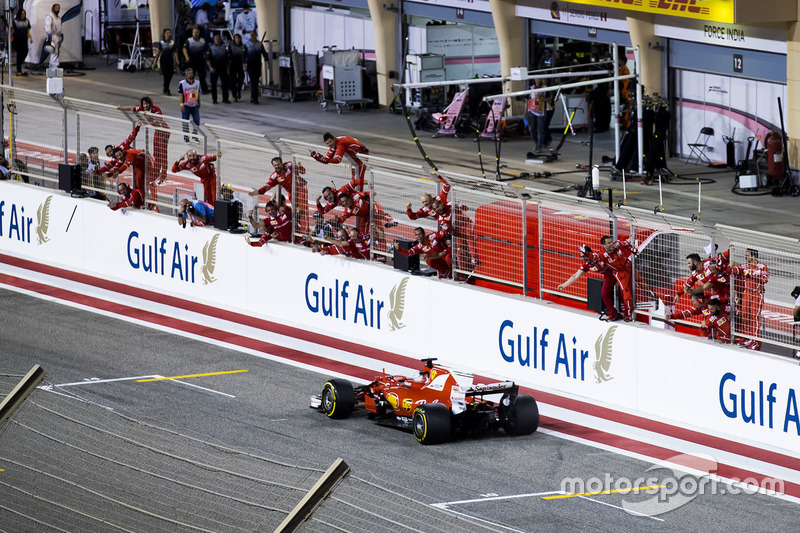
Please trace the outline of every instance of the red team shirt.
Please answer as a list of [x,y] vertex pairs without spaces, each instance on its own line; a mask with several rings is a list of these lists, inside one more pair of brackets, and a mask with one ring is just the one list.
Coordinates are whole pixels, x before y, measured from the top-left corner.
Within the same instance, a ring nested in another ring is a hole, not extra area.
[[769,278],[769,268],[764,264],[760,262],[754,265],[746,264],[730,267],[730,273],[738,276],[742,276],[744,285],[744,291],[749,292],[764,294],[764,286]]
[[420,254],[436,254],[448,250],[441,241],[442,236],[436,233],[428,234],[424,243],[418,243],[407,250],[401,248],[397,248],[397,252],[404,256],[408,257]]
[[711,338],[712,334],[717,341],[724,343],[730,343],[731,339],[731,334],[730,329],[731,327],[729,315],[724,312],[718,316],[716,315],[708,314],[705,321],[704,333],[706,337]]
[[357,240],[347,239],[350,247],[350,256],[359,259],[369,259],[370,255],[370,238],[369,234],[363,235],[359,233]]
[[629,272],[631,268],[630,256],[639,252],[627,241],[616,241],[614,244],[614,250],[610,253],[604,250],[599,253],[595,253],[594,256],[605,265],[614,272]]
[[729,301],[730,290],[729,279],[725,272],[721,271],[715,275],[711,270],[710,266],[714,261],[710,261],[700,270],[693,271],[687,280],[686,284],[684,285],[686,289],[690,289],[696,285],[703,285],[710,282],[711,295],[715,295],[719,297],[721,303],[724,305]]
[[199,155],[197,163],[193,165],[189,160],[179,163],[176,161],[173,165],[171,171],[175,173],[185,170],[189,170],[198,177],[203,183],[216,178],[216,172],[215,168],[211,163],[217,160],[217,155]]
[[324,156],[318,153],[313,157],[318,161],[324,164],[332,163],[337,164],[341,162],[343,157],[348,157],[359,167],[364,164],[358,157],[359,154],[368,154],[369,152],[365,145],[353,137],[347,136],[335,137],[336,143]]
[[339,222],[342,223],[347,219],[352,216],[367,217],[367,221],[368,219],[370,211],[370,197],[368,192],[363,192],[359,193],[354,193],[351,197],[353,201],[353,205],[350,207],[345,207],[342,213],[338,218]]
[[[433,218],[437,218],[437,215],[433,209],[425,206],[423,206],[415,212],[410,209],[407,209],[406,214],[411,220],[415,220],[419,218],[424,218],[428,217]],[[441,180],[443,184],[442,190],[436,195],[435,199],[440,201],[444,205],[448,206],[448,197],[451,187],[449,183],[443,180]]]
[[287,209],[282,207],[278,209],[277,216],[273,217],[267,214],[264,219],[265,226],[265,230],[259,241],[251,242],[251,246],[258,247],[262,246],[272,239],[285,242],[290,241],[292,229],[291,216]]
[[[351,197],[358,192],[356,187],[363,187],[364,181],[362,180],[356,180],[349,182],[340,188],[333,191],[335,198],[338,198],[340,194],[344,193]],[[318,200],[316,204],[318,213],[326,214],[337,207],[339,203],[327,203],[324,207]]]
[[[292,183],[293,179],[293,166],[291,162],[284,162],[284,172],[282,173],[275,171],[270,175],[265,185],[258,189],[258,194],[264,194],[269,190],[278,185],[288,192],[291,198],[293,191],[293,187]],[[298,188],[306,186],[306,182],[298,175],[305,173],[305,168],[298,164],[297,172],[298,176]]]
[[[117,170],[124,162],[123,160],[119,160],[113,157],[112,156],[102,167],[98,168],[96,172],[103,173],[111,172]],[[129,150],[141,127],[137,124],[132,131],[128,138],[117,146],[114,148],[121,148],[125,153]]]
[[138,189],[132,189],[130,194],[120,199],[120,200],[110,208],[115,211],[121,208],[130,207],[134,208],[139,209],[144,205],[144,201],[141,194]]

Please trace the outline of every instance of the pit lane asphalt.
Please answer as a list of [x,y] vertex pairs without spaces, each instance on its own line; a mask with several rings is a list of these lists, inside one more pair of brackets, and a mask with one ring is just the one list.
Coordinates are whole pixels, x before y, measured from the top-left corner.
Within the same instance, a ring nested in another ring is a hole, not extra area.
[[[424,161],[415,145],[403,116],[372,109],[364,111],[323,112],[316,101],[289,102],[262,97],[259,107],[246,102],[213,105],[206,95],[201,108],[201,121],[266,133],[276,138],[282,137],[322,145],[321,133],[329,130],[336,135],[353,135],[365,143],[374,155],[425,165]],[[736,173],[689,164],[673,157],[668,162],[669,169],[685,177],[663,184],[663,202],[657,186],[645,186],[640,180],[627,183],[628,205],[652,211],[661,204],[665,213],[690,217],[699,213],[704,224],[721,223],[796,238],[800,235],[799,197],[739,196],[731,192]],[[64,78],[65,92],[68,96],[115,105],[133,105],[144,95],[150,95],[166,115],[179,116],[177,96],[161,95],[161,77],[153,72],[130,73],[117,70],[115,61],[108,65],[105,57],[87,56],[84,61],[92,70],[81,71],[82,75],[68,75]],[[528,136],[513,137],[500,145],[500,159],[510,183],[530,186],[549,191],[562,191],[574,196],[573,186],[583,184],[589,171],[575,169],[575,163],[587,164],[589,160],[588,133],[582,132],[566,141],[558,161],[547,164],[526,164],[525,155],[532,147]],[[419,138],[432,160],[442,168],[477,176],[481,175],[478,147],[472,139],[443,137],[432,139],[430,132],[419,132]],[[593,163],[599,163],[602,155],[614,156],[613,131],[595,136]],[[40,74],[12,79],[15,86],[41,91],[45,90],[45,77]],[[481,143],[486,176],[493,177],[495,147],[491,141]],[[622,183],[610,180],[607,170],[603,169],[601,176],[601,189],[613,188],[614,204],[622,199]],[[513,179],[519,172],[553,172],[551,178]],[[698,209],[698,179],[712,178],[715,183],[703,183],[701,201]],[[417,202],[418,191],[414,191],[408,201]],[[173,80],[173,90],[181,79],[177,74]],[[791,162],[796,168],[800,162]]]
[[236,396],[229,397],[169,382],[95,384],[80,391],[98,402],[137,418],[144,417],[197,434],[207,435],[238,448],[253,449],[293,463],[326,468],[339,456],[351,466],[353,474],[429,504],[477,499],[477,503],[450,505],[452,509],[519,531],[739,531],[792,531],[800,519],[800,505],[761,495],[704,495],[656,520],[629,515],[617,507],[625,497],[617,494],[549,500],[534,497],[492,500],[490,495],[506,496],[558,491],[563,477],[648,477],[649,463],[538,432],[531,436],[511,438],[500,432],[499,436],[423,448],[409,433],[376,425],[360,414],[343,421],[333,421],[308,408],[309,396],[317,393],[328,376],[301,369],[0,288],[0,372],[25,373],[35,362],[43,366],[51,383],[150,375],[176,376],[244,369],[248,372],[192,379],[194,384]]

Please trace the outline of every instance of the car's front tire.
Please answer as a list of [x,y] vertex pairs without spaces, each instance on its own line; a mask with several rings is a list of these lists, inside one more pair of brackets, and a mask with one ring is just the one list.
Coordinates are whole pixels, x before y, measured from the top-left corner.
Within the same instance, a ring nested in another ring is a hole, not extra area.
[[451,435],[451,426],[452,424],[450,411],[445,405],[438,403],[431,403],[418,406],[413,413],[412,421],[413,433],[418,442],[424,445],[438,444],[449,440]]
[[321,404],[323,412],[330,418],[337,419],[343,419],[349,417],[353,412],[355,405],[355,395],[353,385],[349,381],[339,378],[330,380],[323,385]]
[[507,434],[516,436],[529,435],[536,431],[539,425],[539,413],[538,406],[534,398],[528,394],[519,394],[507,409],[507,414],[506,418],[503,422],[504,429]]

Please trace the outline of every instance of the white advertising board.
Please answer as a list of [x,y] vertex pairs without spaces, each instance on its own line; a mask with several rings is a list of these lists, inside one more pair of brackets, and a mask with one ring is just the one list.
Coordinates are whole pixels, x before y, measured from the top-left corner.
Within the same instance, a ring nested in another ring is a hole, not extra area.
[[695,341],[690,344],[684,339],[647,329],[639,329],[636,346],[648,348],[640,351],[638,363],[638,409],[643,412],[703,428],[712,434],[734,435],[743,440],[765,443],[800,453],[800,417],[798,413],[798,390],[800,382],[800,368],[792,362],[757,356],[752,352],[742,349],[730,348],[709,342]]
[[15,255],[32,256],[42,263],[58,265],[77,270],[83,269],[84,265],[82,247],[86,230],[84,223],[85,201],[71,198],[59,192],[47,191],[31,186],[9,186],[4,182],[0,182],[4,185],[0,199],[0,252]]
[[100,201],[79,199],[16,182],[0,181],[0,252],[157,292],[245,313],[414,358],[434,356],[447,365],[532,386],[685,426],[692,426],[715,435],[739,438],[800,453],[800,421],[796,390],[800,377],[800,367],[792,362],[760,356],[752,352],[656,330],[641,324],[606,324],[591,316],[537,301],[412,275],[381,265],[342,258],[320,256],[303,247],[273,243],[260,248],[249,247],[241,236],[206,228],[183,228],[172,218],[139,211],[113,213]]
[[[690,42],[702,43],[735,48],[785,54],[787,53],[786,31],[781,28],[762,28],[737,24],[722,23],[663,16],[657,16],[654,31],[656,36],[683,40]],[[674,25],[678,20],[681,25]]]

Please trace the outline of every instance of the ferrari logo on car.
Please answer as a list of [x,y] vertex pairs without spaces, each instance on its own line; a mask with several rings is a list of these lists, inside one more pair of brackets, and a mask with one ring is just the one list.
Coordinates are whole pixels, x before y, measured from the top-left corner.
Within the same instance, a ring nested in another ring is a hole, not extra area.
[[406,288],[409,278],[406,277],[396,286],[390,291],[390,308],[388,311],[388,316],[390,323],[390,330],[393,331],[404,328],[405,324],[402,323],[402,319],[404,311],[405,299],[405,294]]
[[593,368],[596,382],[601,383],[606,382],[614,378],[609,372],[612,360],[612,352],[613,338],[618,326],[611,326],[604,336],[602,333],[598,338],[595,344],[596,360],[593,364]]
[[410,412],[413,406],[413,400],[409,398],[404,398],[402,404],[403,408],[406,412]]

